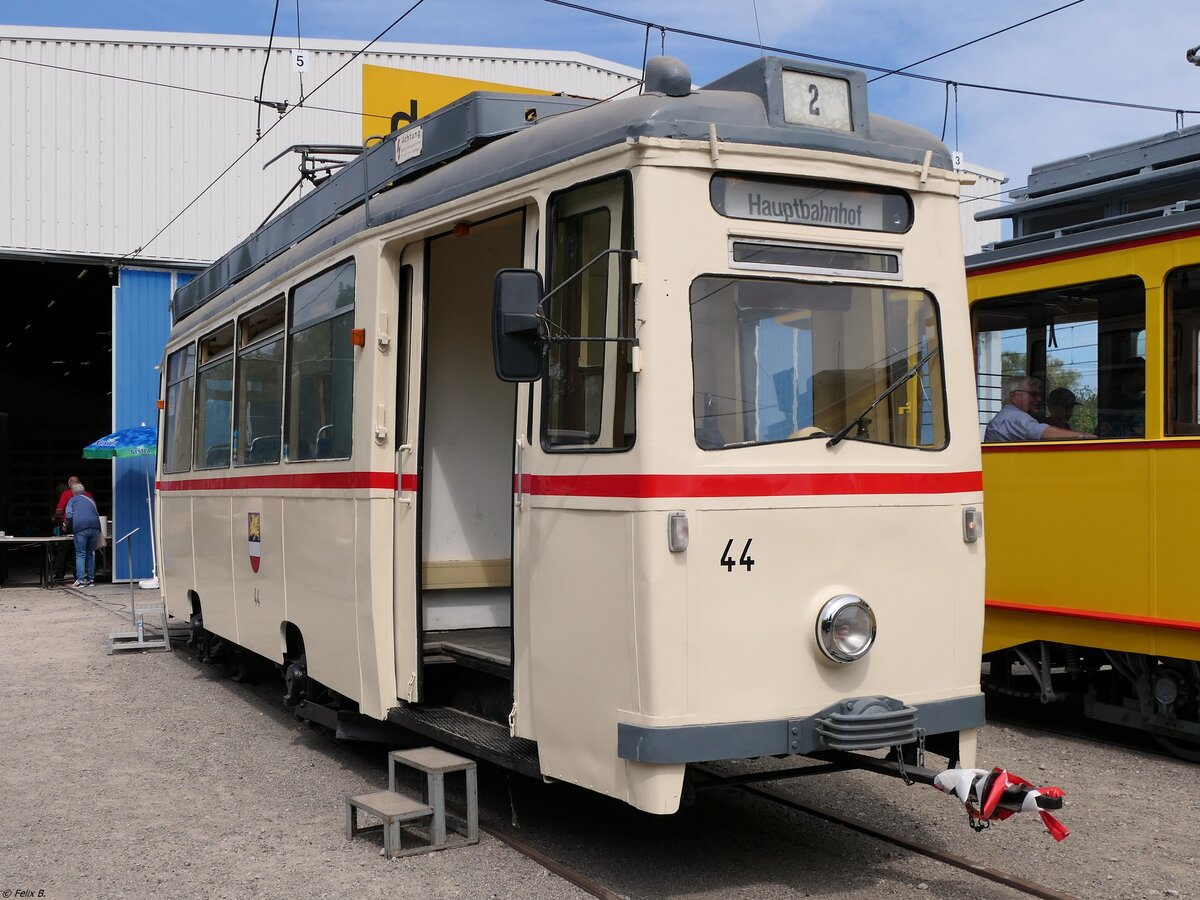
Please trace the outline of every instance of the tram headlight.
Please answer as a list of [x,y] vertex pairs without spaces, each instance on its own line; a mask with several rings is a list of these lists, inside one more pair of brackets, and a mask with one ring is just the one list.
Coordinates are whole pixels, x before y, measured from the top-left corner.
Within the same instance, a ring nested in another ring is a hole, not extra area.
[[834,597],[825,603],[818,616],[816,626],[816,636],[819,647],[828,658],[839,663],[848,663],[861,659],[870,649],[876,637],[876,620],[868,603],[861,598],[851,594],[842,594]]

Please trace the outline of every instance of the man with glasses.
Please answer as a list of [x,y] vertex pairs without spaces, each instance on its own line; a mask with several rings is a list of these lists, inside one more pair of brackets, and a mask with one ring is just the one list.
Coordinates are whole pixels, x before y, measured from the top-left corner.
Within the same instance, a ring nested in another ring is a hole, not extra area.
[[1041,422],[1036,417],[1041,408],[1043,394],[1040,380],[1030,376],[1009,376],[1004,379],[1002,386],[1004,401],[1001,409],[987,426],[984,437],[985,442],[1005,442],[1055,440],[1072,440],[1093,439],[1095,435]]

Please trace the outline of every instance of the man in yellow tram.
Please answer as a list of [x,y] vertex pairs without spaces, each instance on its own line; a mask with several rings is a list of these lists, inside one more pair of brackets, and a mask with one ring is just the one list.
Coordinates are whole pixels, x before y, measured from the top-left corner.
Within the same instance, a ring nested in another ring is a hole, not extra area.
[[1022,441],[1094,439],[1096,435],[1050,424],[1039,420],[1037,414],[1042,407],[1043,391],[1040,379],[1030,376],[1009,376],[1004,379],[1002,386],[1004,401],[1001,409],[986,427],[984,442],[1015,442]]

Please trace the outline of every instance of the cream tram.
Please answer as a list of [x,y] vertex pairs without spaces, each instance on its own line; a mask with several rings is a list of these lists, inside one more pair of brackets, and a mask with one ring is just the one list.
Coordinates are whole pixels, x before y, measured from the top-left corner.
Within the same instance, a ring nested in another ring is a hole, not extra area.
[[983,621],[981,466],[957,202],[960,181],[941,142],[907,125],[869,114],[862,73],[767,57],[695,91],[683,65],[663,57],[651,63],[643,96],[590,105],[565,98],[472,94],[383,140],[177,292],[165,365],[158,482],[163,590],[171,615],[189,620],[206,649],[241,647],[286,669],[289,702],[315,717],[322,707],[391,722],[520,771],[583,786],[659,814],[677,810],[689,762],[922,746],[971,767],[983,711],[978,669]]

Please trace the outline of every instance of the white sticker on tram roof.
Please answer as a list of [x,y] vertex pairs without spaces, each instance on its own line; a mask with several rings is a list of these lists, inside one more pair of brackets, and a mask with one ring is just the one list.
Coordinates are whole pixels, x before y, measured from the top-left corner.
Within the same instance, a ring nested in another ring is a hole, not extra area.
[[780,183],[736,179],[738,183],[729,185],[724,200],[724,214],[730,217],[850,228],[878,231],[884,231],[884,198],[881,194],[826,188],[808,188]]
[[404,131],[395,138],[395,161],[398,166],[407,160],[421,155],[423,147],[423,126],[418,125]]

